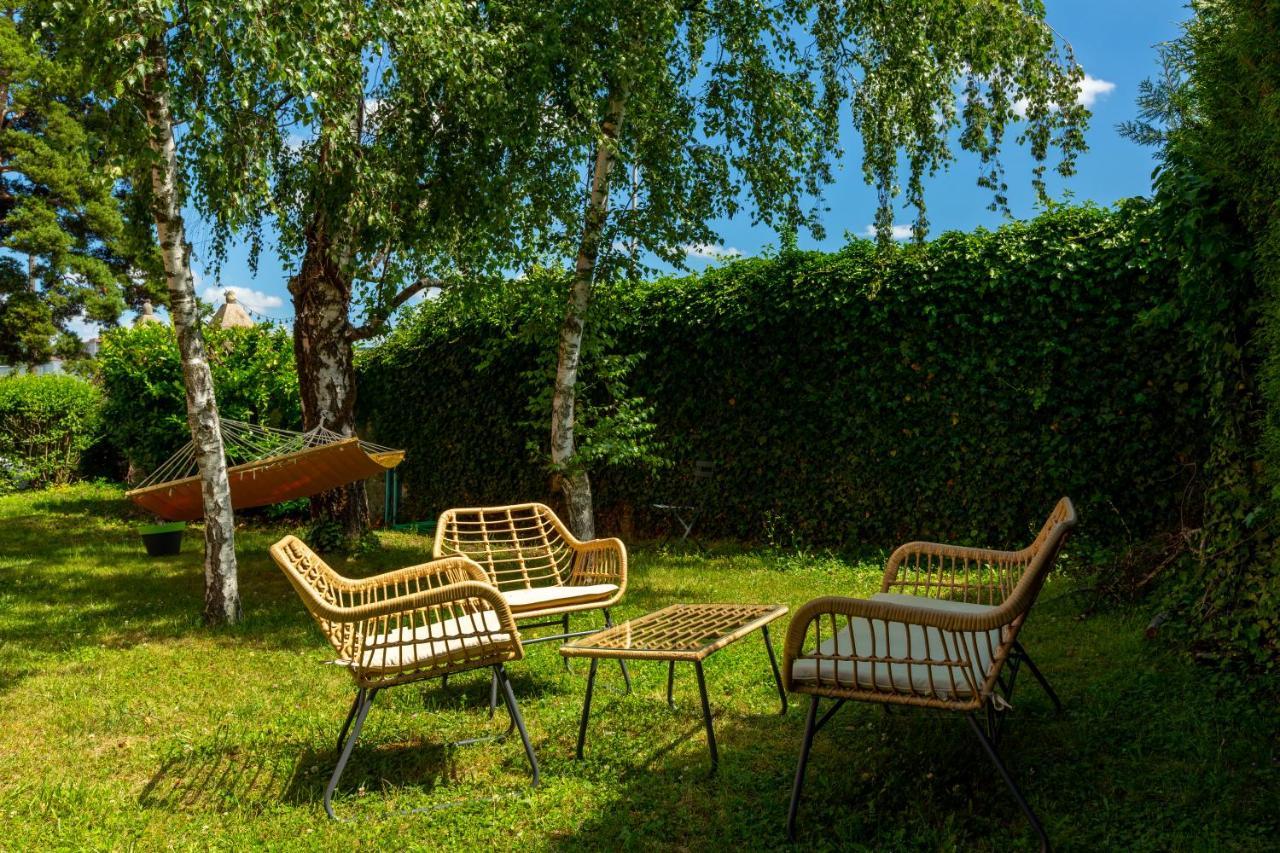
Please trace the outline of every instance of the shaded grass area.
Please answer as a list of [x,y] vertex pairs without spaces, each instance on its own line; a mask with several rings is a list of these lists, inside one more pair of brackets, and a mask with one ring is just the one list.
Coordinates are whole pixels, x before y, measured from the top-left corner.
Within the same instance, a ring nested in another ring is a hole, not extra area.
[[[624,697],[617,667],[602,663],[584,762],[572,761],[585,678],[585,661],[566,672],[551,643],[533,646],[511,675],[543,768],[543,786],[531,792],[519,741],[450,749],[445,743],[506,726],[486,716],[488,678],[483,672],[379,695],[344,781],[337,809],[352,823],[329,823],[320,800],[335,757],[332,744],[354,691],[344,670],[324,664],[328,648],[265,549],[283,531],[250,527],[237,532],[245,619],[234,628],[211,630],[200,625],[200,538],[192,529],[179,557],[147,559],[119,490],[85,485],[0,500],[0,848],[333,847],[560,849],[751,849],[783,847],[786,805],[803,724],[803,698],[780,718],[767,659],[756,635],[713,656],[706,668],[721,754],[720,774],[710,777],[693,671],[677,669],[677,711],[664,705],[665,664],[635,662],[635,694]],[[1143,639],[1144,613],[1111,612],[1081,620],[1067,581],[1052,579],[1022,637],[1068,705],[1059,717],[1031,679],[1021,685],[1005,740],[1005,753],[1059,849],[1265,849],[1280,826],[1280,728],[1275,707],[1206,689],[1203,672]],[[802,848],[1029,850],[1033,843],[1015,807],[959,717],[847,706],[816,741],[801,817]],[[867,593],[877,588],[881,562],[722,548],[707,556],[675,554],[633,547],[632,581],[616,617],[631,617],[676,601],[739,601],[795,605],[820,594]],[[380,534],[380,551],[335,567],[354,577],[425,560],[431,543],[410,534]],[[397,816],[393,810],[436,806],[469,797],[494,798],[428,814]],[[779,648],[786,625],[773,629]]]

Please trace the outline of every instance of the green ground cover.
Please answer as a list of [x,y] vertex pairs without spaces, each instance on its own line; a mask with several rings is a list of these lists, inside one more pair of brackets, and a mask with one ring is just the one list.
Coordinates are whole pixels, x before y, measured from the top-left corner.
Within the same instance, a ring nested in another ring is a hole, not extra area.
[[[585,762],[571,760],[587,666],[565,671],[551,644],[535,646],[511,672],[543,769],[543,785],[529,792],[519,742],[447,750],[443,744],[486,728],[487,674],[398,688],[379,697],[343,783],[337,809],[353,823],[328,822],[319,803],[333,761],[333,742],[353,692],[345,671],[321,664],[328,648],[266,551],[282,529],[249,527],[238,533],[245,621],[230,630],[200,626],[199,539],[192,531],[180,557],[147,559],[126,503],[115,487],[82,485],[0,499],[0,848],[271,848],[753,849],[785,846],[783,823],[804,718],[798,702],[780,719],[766,658],[755,636],[712,657],[707,674],[721,751],[721,773],[710,776],[692,672],[678,672],[676,713],[664,706],[665,665],[634,663],[635,694],[623,697],[617,667],[602,665]],[[1030,679],[1021,685],[1004,745],[1010,762],[1060,849],[1261,849],[1273,844],[1280,825],[1280,726],[1273,705],[1207,688],[1203,671],[1142,638],[1148,612],[1112,611],[1082,619],[1074,580],[1059,576],[1048,584],[1023,638],[1068,705],[1060,717]],[[1003,849],[1033,846],[1021,817],[958,717],[847,706],[816,742],[801,819],[803,848]],[[802,602],[816,595],[873,591],[883,554],[851,559],[724,547],[701,556],[633,547],[632,580],[618,617],[634,616],[675,601]],[[348,575],[362,575],[425,560],[430,542],[411,534],[379,534],[379,552],[335,566]],[[427,814],[396,816],[390,812],[494,793],[497,799]]]

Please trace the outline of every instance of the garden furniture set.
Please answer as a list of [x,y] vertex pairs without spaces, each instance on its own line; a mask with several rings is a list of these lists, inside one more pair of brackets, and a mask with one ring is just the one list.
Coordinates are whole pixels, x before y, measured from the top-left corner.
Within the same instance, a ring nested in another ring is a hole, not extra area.
[[[786,824],[793,838],[813,738],[847,700],[960,712],[1045,848],[1048,835],[997,752],[1003,719],[1023,665],[1060,709],[1060,701],[1019,640],[1020,630],[1077,517],[1070,499],[1060,500],[1034,541],[1018,552],[914,542],[899,547],[888,560],[879,592],[868,599],[832,596],[814,599],[797,609],[787,630],[781,675],[768,634],[769,624],[788,613],[786,606],[744,604],[678,604],[614,625],[609,612],[627,590],[627,553],[617,538],[579,542],[548,507],[538,504],[448,510],[439,517],[431,562],[360,580],[342,578],[295,536],[283,537],[270,551],[354,679],[357,692],[338,739],[339,759],[324,793],[324,809],[333,818],[332,797],[377,693],[389,687],[485,668],[491,669],[490,715],[501,696],[511,721],[502,738],[518,730],[536,786],[540,768],[504,665],[523,658],[525,644],[564,639],[560,654],[591,660],[575,754],[582,757],[598,663],[603,659],[618,660],[629,692],[628,659],[668,663],[667,700],[671,707],[676,662],[694,664],[713,772],[719,762],[703,664],[713,653],[759,630],[762,634],[785,715],[788,693],[809,695],[810,700]],[[604,627],[571,632],[570,614],[599,610]],[[523,631],[555,627],[554,633],[526,639]],[[824,699],[835,702],[818,717]]]

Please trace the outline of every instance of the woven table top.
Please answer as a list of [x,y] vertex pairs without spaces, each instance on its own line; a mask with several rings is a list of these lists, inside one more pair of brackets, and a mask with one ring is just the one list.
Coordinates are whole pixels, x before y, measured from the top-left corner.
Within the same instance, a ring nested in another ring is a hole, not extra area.
[[561,645],[560,654],[570,657],[629,658],[659,660],[701,661],[716,651],[788,613],[788,607],[780,605],[711,604],[675,604]]

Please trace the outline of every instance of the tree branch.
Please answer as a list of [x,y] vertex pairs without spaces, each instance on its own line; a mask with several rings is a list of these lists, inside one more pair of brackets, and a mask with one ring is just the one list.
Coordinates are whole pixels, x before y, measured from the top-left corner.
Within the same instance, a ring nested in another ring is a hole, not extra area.
[[441,288],[445,287],[445,282],[439,279],[424,276],[402,290],[386,305],[384,309],[373,316],[368,322],[361,326],[352,328],[349,333],[350,340],[357,341],[371,338],[378,334],[385,323],[394,312],[411,298],[421,292],[432,287]]

